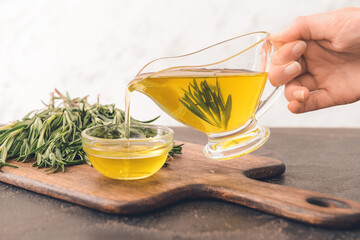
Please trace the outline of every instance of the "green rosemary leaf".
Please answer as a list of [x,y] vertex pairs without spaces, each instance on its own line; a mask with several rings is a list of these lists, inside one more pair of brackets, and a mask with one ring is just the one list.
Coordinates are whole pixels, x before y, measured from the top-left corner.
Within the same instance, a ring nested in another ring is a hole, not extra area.
[[185,100],[181,99],[179,99],[182,104],[187,108],[194,114],[203,120],[207,122],[212,125],[214,124],[211,122],[210,121],[200,109],[190,100],[186,102],[186,98]]
[[[226,105],[225,105],[223,113],[224,113],[224,119],[230,119],[231,112],[232,106],[232,98],[230,94],[227,99]],[[227,127],[228,121],[226,121],[225,127]]]
[[17,166],[4,162],[0,162],[0,168],[4,166],[14,167],[15,168],[19,168]]
[[141,123],[146,123],[144,124],[149,123],[150,123],[155,121],[161,116],[158,116],[154,118],[146,121],[138,121]]
[[181,144],[177,145],[174,145],[173,148],[169,153],[170,156],[174,156],[176,154],[182,154],[182,146],[185,144]]

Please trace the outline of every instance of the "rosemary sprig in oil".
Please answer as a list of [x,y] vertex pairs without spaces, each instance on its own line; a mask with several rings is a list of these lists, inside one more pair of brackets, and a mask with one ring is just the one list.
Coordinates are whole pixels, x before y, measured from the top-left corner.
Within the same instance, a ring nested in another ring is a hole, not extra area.
[[189,110],[198,117],[210,124],[219,128],[226,128],[228,124],[230,118],[232,106],[232,98],[229,94],[225,103],[219,84],[218,79],[216,79],[216,85],[209,85],[206,80],[201,81],[199,85],[194,77],[192,84],[190,83],[187,90],[183,88],[184,96],[178,100]]
[[[73,99],[67,94],[66,96],[55,90],[57,96],[51,95],[50,102],[44,110],[30,113],[21,120],[0,128],[0,168],[3,166],[13,166],[5,161],[10,158],[24,162],[31,158],[35,158],[33,165],[42,168],[47,168],[47,171],[51,171],[55,172],[60,170],[65,171],[65,167],[86,163],[90,165],[88,158],[82,148],[81,136],[81,132],[85,129],[93,126],[113,124],[120,125],[124,123],[125,115],[123,111],[114,107],[114,105],[102,105],[98,102],[92,105],[87,102],[87,97]],[[153,134],[149,128],[138,128],[133,130],[146,136]],[[142,122],[131,118],[131,123],[150,123],[158,118]],[[178,146],[174,146],[173,152],[176,154],[181,153]],[[112,134],[108,132],[108,137]]]

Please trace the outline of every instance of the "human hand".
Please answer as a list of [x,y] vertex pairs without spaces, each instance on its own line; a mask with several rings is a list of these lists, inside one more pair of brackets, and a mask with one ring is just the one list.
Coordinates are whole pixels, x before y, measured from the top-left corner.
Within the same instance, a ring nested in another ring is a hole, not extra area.
[[293,23],[281,33],[271,36],[275,51],[271,58],[271,63],[269,73],[269,79],[274,86],[285,85],[285,96],[289,102],[288,109],[294,113],[301,113],[338,105],[351,103],[360,100],[360,8],[345,8],[336,11],[297,18]]

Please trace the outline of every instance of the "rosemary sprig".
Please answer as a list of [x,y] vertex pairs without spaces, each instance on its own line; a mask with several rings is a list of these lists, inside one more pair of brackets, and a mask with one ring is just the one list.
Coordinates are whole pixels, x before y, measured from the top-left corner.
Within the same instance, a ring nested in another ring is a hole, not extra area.
[[179,101],[189,110],[198,117],[210,124],[219,128],[226,128],[228,124],[230,118],[232,106],[232,98],[229,94],[225,103],[217,77],[216,80],[216,85],[209,85],[206,80],[201,81],[199,85],[198,84],[195,77],[192,83],[189,84],[188,89],[181,89],[184,91],[184,95]]
[[[9,125],[0,128],[0,168],[3,166],[14,166],[5,161],[10,158],[24,162],[31,158],[35,158],[33,165],[42,168],[47,168],[47,171],[55,172],[60,170],[65,171],[65,167],[75,165],[86,163],[90,165],[88,158],[82,148],[81,136],[81,132],[85,129],[93,126],[113,124],[119,125],[124,123],[125,116],[124,111],[115,108],[114,105],[101,105],[98,100],[97,104],[92,105],[87,102],[87,97],[81,98],[70,98],[69,94],[63,95],[59,91],[55,90],[57,97],[52,92],[50,102],[44,110],[36,112],[32,112],[25,116],[23,120],[15,122]],[[147,136],[152,133],[150,128],[138,128],[133,130],[140,134]],[[143,122],[131,118],[131,123],[150,123],[158,118]],[[182,152],[175,146],[173,151],[177,154]]]
[[173,156],[176,154],[182,154],[182,146],[185,144],[181,144],[177,145],[174,145],[172,149],[169,153],[167,160],[164,165],[166,167],[170,165],[169,161],[170,162],[173,158]]

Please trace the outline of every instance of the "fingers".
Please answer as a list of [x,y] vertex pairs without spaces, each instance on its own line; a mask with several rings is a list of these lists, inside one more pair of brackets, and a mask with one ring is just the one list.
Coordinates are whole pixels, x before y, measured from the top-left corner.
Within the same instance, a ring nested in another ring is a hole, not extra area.
[[274,86],[278,86],[283,85],[294,79],[297,76],[306,71],[306,66],[304,61],[297,62],[298,59],[301,59],[302,54],[306,51],[306,43],[303,41],[296,41],[289,43],[285,44],[276,51],[273,54],[271,58],[271,63],[269,71],[269,80]]
[[296,62],[299,58],[300,60],[303,53],[304,54],[306,47],[306,43],[303,41],[295,41],[290,43],[285,44],[276,51],[275,51],[271,57],[271,63],[269,73],[269,80],[274,86],[278,86],[283,85],[289,82],[302,73],[306,71],[305,61]]
[[285,96],[286,98],[289,102],[293,100],[301,101],[305,101],[308,99],[310,92],[314,91],[318,89],[315,78],[310,74],[306,74],[296,78],[292,81],[287,84],[285,88]]
[[307,100],[309,96],[310,92],[308,88],[305,87],[300,85],[301,84],[296,81],[291,82],[291,84],[287,85],[285,89],[285,95],[286,99],[290,102],[290,101],[294,100],[302,102]]
[[310,74],[305,74],[295,79],[286,85],[285,90],[285,96],[289,102],[288,109],[293,113],[302,113],[320,109],[332,106],[336,105],[335,104],[330,95],[328,91],[324,89],[318,89],[315,78]]
[[289,82],[301,73],[301,67],[299,63],[295,61],[293,61],[289,63],[284,65],[272,65],[270,66],[269,75],[269,79],[271,83],[275,86],[280,86],[285,84]]
[[327,90],[323,89],[319,90],[311,93],[308,98],[304,101],[303,102],[295,100],[290,101],[288,105],[288,109],[293,113],[302,113],[320,109],[333,106],[335,105],[329,94]]
[[271,59],[271,63],[273,64],[280,65],[288,63],[295,60],[299,59],[305,51],[307,46],[305,42],[303,41],[298,40],[298,41],[291,42],[284,45],[272,54]]

